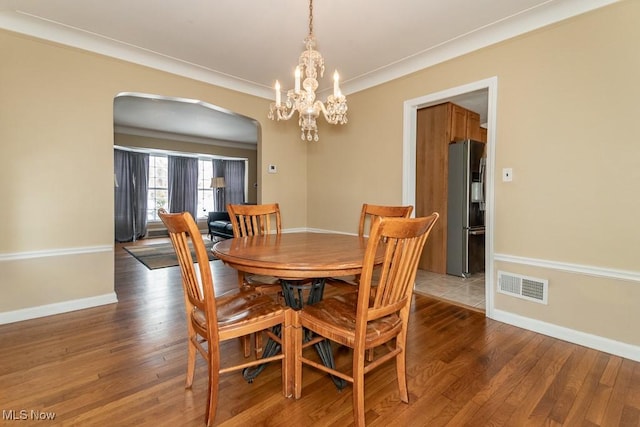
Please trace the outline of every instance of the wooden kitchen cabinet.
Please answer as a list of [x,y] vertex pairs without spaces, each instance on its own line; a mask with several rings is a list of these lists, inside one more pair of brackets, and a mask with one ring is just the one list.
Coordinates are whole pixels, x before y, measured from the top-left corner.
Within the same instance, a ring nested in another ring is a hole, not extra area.
[[[479,141],[484,142],[486,145],[487,141],[487,129],[483,127],[481,127],[480,130],[480,137]],[[486,147],[485,149],[485,156],[486,154]]]
[[[450,111],[450,141],[465,140],[468,132],[467,123],[468,113],[467,115],[467,110],[461,107],[454,104],[445,104]],[[448,143],[449,141],[444,141]]]
[[447,247],[447,200],[448,188],[447,184],[449,143],[453,141],[469,139],[486,142],[486,138],[482,137],[479,114],[468,110],[452,103],[444,103],[435,106],[419,109],[417,113],[416,146],[416,216],[426,216],[435,211],[441,215],[435,225],[426,244],[418,268],[446,275]]
[[481,134],[480,119],[480,115],[472,111],[468,111],[467,114],[466,130],[467,138],[462,139],[469,139],[482,142],[486,142],[487,139],[483,140]]
[[451,141],[456,141],[468,139],[484,142],[487,141],[482,139],[480,124],[480,115],[477,113],[466,109],[455,104],[448,103],[451,109],[450,116],[451,114]]

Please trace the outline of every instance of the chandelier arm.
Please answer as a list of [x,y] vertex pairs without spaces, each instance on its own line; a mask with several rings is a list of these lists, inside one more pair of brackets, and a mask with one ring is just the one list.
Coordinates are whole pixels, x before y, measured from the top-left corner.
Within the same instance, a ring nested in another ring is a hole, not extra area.
[[347,115],[346,117],[347,108],[346,99],[342,97],[336,100],[330,97],[327,101],[328,108],[320,101],[316,101],[316,103],[320,108],[327,122],[331,124],[347,124]]
[[324,103],[318,100],[319,101],[316,101],[314,105],[319,106],[321,110],[326,121],[331,124],[336,124],[335,118],[332,118],[331,115],[324,105]]
[[287,107],[283,107],[279,109],[278,110],[278,120],[289,120],[297,110],[295,109],[297,108],[293,107],[290,109],[285,108]]

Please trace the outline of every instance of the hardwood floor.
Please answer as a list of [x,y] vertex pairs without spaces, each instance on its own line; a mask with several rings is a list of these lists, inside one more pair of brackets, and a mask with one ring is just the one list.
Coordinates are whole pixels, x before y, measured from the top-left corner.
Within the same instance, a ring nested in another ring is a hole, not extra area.
[[[193,390],[184,390],[186,363],[186,329],[179,269],[175,267],[150,271],[118,246],[115,255],[117,304],[0,326],[0,426],[24,415],[26,419],[18,425],[145,426],[202,426],[207,385],[205,364],[199,357]],[[416,294],[414,301],[407,347],[410,404],[399,402],[394,365],[390,363],[368,374],[365,384],[367,421],[370,426],[539,426],[640,426],[640,363],[592,350],[487,319],[482,313]],[[247,425],[282,426],[343,426],[352,424],[351,388],[338,392],[328,378],[315,370],[303,369],[303,392],[300,401],[281,397],[280,364],[272,364],[250,385],[238,373],[223,375],[216,424],[227,426]],[[217,292],[236,285],[236,273],[217,261],[212,262]],[[350,366],[348,350],[338,349],[336,356],[337,365]],[[240,356],[240,343],[226,343],[223,352]],[[34,420],[35,410],[43,417],[54,412],[56,421]]]

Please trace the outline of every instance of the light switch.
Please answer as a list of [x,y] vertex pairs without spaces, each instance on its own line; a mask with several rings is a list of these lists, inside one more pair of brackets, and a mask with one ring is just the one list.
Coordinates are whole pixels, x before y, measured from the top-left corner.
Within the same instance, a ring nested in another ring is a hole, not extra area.
[[268,173],[277,173],[277,167],[276,165],[270,164],[268,167]]
[[512,168],[503,168],[502,171],[502,181],[505,182],[511,182],[513,179],[513,172]]

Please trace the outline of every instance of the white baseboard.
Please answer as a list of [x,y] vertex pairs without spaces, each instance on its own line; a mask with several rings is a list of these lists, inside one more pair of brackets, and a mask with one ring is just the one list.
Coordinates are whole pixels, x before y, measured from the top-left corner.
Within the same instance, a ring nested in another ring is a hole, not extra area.
[[321,233],[338,234],[349,235],[353,235],[357,236],[357,233],[350,233],[339,231],[322,229],[312,228],[304,228],[306,229],[301,229],[297,231],[305,231],[315,233]]
[[282,230],[282,233],[288,233],[307,232],[313,232],[313,230],[307,228],[301,227],[297,227],[299,228],[287,228]]
[[0,313],[0,324],[5,324],[42,317],[64,313],[118,302],[115,292],[112,293],[91,297],[67,301],[22,309]]
[[640,362],[640,347],[598,336],[563,327],[518,315],[501,310],[494,310],[491,318],[495,320],[555,338],[559,339],[629,359]]

